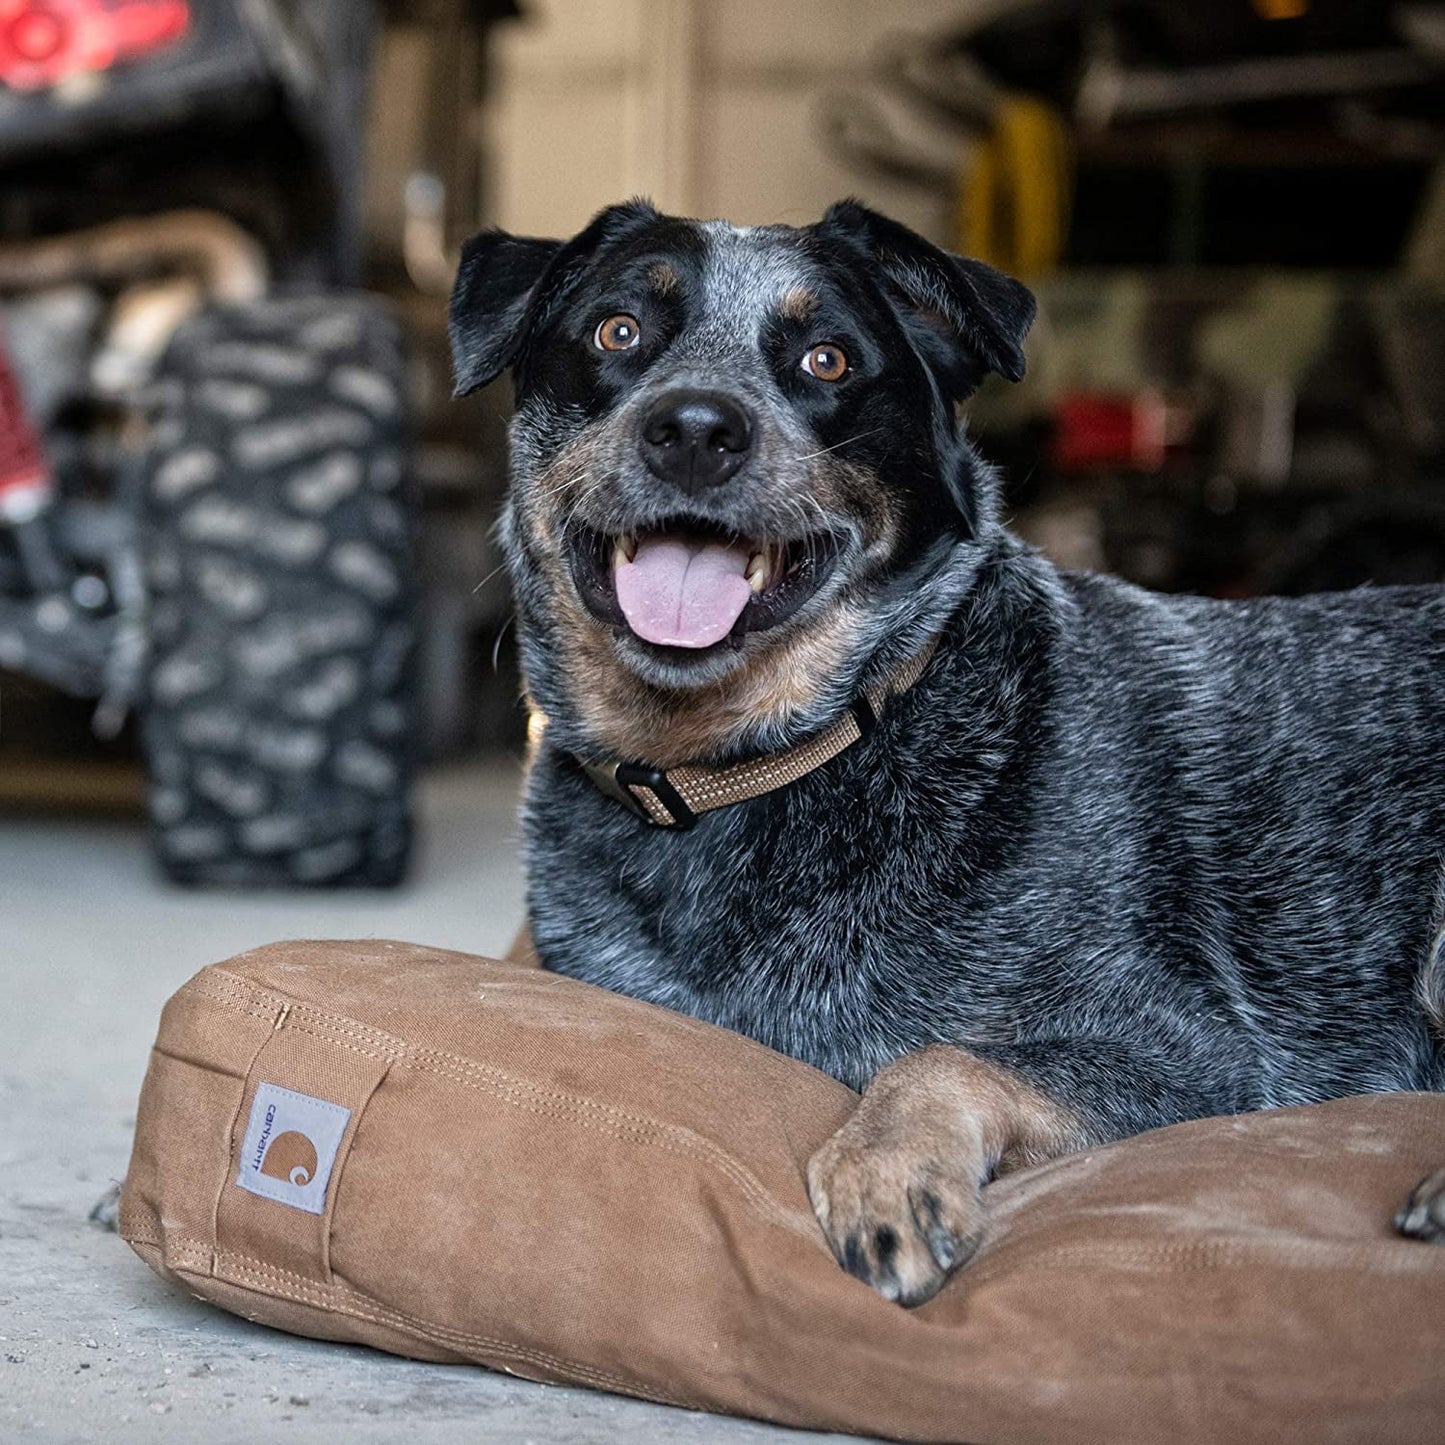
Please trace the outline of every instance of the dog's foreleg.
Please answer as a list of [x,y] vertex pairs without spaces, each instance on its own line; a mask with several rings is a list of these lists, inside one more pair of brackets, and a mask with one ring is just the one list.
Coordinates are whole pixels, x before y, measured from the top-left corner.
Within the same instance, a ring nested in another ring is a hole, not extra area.
[[912,1305],[929,1298],[978,1246],[984,1221],[979,1189],[994,1175],[1168,1124],[1247,1106],[1227,1061],[1213,1055],[1205,1066],[1188,1054],[1113,1040],[1064,1039],[1007,1045],[976,1052],[936,1044],[892,1062],[873,1078],[852,1118],[815,1154],[808,1167],[809,1193],[829,1243],[843,1267],[892,1300]]

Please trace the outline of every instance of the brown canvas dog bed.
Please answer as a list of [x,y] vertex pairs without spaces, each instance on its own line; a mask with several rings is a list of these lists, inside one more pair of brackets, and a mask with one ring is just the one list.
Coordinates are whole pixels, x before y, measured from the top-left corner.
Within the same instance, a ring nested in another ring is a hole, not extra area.
[[841,1272],[824,1245],[804,1193],[805,1162],[854,1105],[854,1095],[824,1075],[723,1030],[530,968],[403,944],[370,941],[278,944],[202,971],[167,1004],[145,1082],[119,1227],[156,1270],[223,1308],[290,1331],[781,1422],[929,1441],[1439,1441],[1445,1438],[1445,1250],[1395,1238],[1389,1219],[1417,1179],[1445,1160],[1445,1097],[1393,1094],[1178,1126],[1006,1178],[990,1188],[991,1230],[978,1256],[934,1301],[909,1313]]

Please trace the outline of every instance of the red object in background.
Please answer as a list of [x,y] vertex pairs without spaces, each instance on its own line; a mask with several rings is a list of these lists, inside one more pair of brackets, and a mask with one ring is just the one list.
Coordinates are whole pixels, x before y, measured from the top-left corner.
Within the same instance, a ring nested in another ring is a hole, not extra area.
[[21,388],[0,335],[0,521],[24,522],[42,510],[52,491],[52,476],[40,436],[29,416]]
[[42,90],[80,73],[104,71],[119,62],[132,59],[176,42],[187,32],[191,21],[188,0],[0,0],[0,82],[16,90]]
[[1096,467],[1122,467],[1142,471],[1158,471],[1165,461],[1169,414],[1163,397],[1153,391],[1125,395],[1083,392],[1062,393],[1055,404],[1052,461],[1060,470],[1083,470]]

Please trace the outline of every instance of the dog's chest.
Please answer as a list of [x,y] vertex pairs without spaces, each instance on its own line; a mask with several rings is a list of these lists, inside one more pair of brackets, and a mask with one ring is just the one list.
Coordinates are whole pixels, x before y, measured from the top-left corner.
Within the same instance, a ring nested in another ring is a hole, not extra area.
[[[733,1029],[851,1081],[862,1080],[900,1050],[889,1042],[909,1031],[899,1014],[900,1002],[896,979],[907,967],[885,924],[860,937],[857,916],[842,917],[784,882],[781,895],[761,894],[746,878],[718,879],[703,901],[688,888],[667,899],[612,898],[603,916],[580,926],[588,903],[563,889],[533,888],[533,916],[549,968]],[[878,912],[856,890],[851,902],[870,914]]]
[[[529,889],[533,931],[551,968],[740,1031],[855,1084],[863,1082],[885,1061],[936,1038],[944,1026],[954,1038],[970,1021],[959,1016],[974,992],[955,976],[962,955],[938,948],[938,938],[956,929],[960,899],[921,863],[939,843],[901,809],[864,825],[831,799],[812,808],[796,794],[750,815],[739,809],[708,816],[690,834],[655,831],[604,800],[570,793],[565,802],[544,790],[533,796],[529,834]],[[946,1022],[936,1006],[941,996],[953,1002]]]

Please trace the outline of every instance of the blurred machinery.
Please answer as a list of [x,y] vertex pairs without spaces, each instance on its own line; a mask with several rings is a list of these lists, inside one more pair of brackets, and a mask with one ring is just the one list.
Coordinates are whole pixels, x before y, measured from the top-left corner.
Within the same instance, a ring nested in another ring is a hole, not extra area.
[[[146,759],[158,849],[172,875],[192,880],[378,882],[399,877],[407,851],[406,780],[412,760],[520,740],[510,602],[490,527],[505,483],[506,384],[452,401],[444,306],[459,242],[487,212],[484,133],[490,28],[520,9],[509,0],[0,0],[0,789],[98,797],[99,783],[67,781],[92,725]],[[860,175],[881,174],[935,197],[955,245],[1025,277],[1041,299],[1027,382],[976,397],[969,422],[1006,474],[1014,524],[1067,565],[1106,568],[1150,585],[1231,595],[1445,578],[1445,85],[1445,5],[1313,0],[964,0],[948,34],[896,42],[875,57],[871,81],[820,105],[821,138]]]
[[[137,714],[157,856],[170,877],[195,884],[390,884],[403,877],[409,850],[408,782],[414,748],[411,666],[415,630],[406,375],[399,329],[387,306],[361,292],[361,125],[374,20],[370,4],[327,0],[0,0],[0,668],[35,679],[95,704],[95,730],[113,734]],[[5,771],[8,790],[58,786],[28,757]]]
[[416,567],[423,584],[417,670],[420,742],[424,756],[439,758],[477,747],[520,746],[524,721],[518,698],[509,588],[491,530],[506,482],[505,425],[511,402],[508,381],[466,400],[453,400],[446,308],[462,240],[475,230],[487,204],[480,131],[488,83],[487,50],[492,26],[519,13],[515,0],[389,0],[372,93],[366,233],[372,280],[393,298],[409,334],[418,426],[413,466],[422,503]]
[[[1030,380],[1017,394],[984,393],[971,413],[985,449],[1005,464],[1017,525],[1069,565],[1108,568],[1153,586],[1235,595],[1445,578],[1445,73],[1445,6],[1320,0],[1236,0],[1205,7],[1172,0],[1032,0],[980,8],[985,17],[929,44],[901,43],[877,59],[874,105],[851,95],[823,107],[825,137],[859,167],[955,195],[956,245],[1029,279],[1041,296]],[[901,108],[931,121],[940,145],[927,156],[902,144],[889,117]]]

